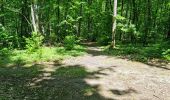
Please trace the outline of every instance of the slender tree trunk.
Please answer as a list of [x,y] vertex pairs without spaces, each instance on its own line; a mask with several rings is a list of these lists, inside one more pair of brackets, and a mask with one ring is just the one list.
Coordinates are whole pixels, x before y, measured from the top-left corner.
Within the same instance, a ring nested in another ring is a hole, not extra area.
[[20,34],[21,38],[23,36],[27,36],[25,37],[29,36],[29,30],[30,32],[29,28],[30,30],[29,24],[28,20],[29,21],[30,14],[29,9],[28,5],[29,7],[29,1],[28,0],[24,0],[22,3],[22,8],[21,6],[22,10],[21,8],[22,12],[21,16],[20,14],[21,18],[21,36]]
[[111,11],[113,10],[112,1],[113,0],[109,0],[110,7]]
[[[41,34],[46,35],[45,32],[46,31],[45,28],[45,21],[44,23],[46,16],[45,14],[45,17],[43,11],[39,11],[39,13],[37,15],[39,16],[38,21],[39,19],[38,25],[39,23],[39,30]],[[46,2],[44,1],[46,0],[41,0],[41,2],[39,2],[39,8],[42,8]]]
[[[78,36],[82,35],[81,34],[81,27],[82,19],[83,18],[79,19],[78,28]],[[83,17],[82,16],[82,11],[83,7],[82,9],[83,6],[81,2],[79,13],[79,16]],[[82,3],[82,0],[81,1]]]
[[[67,19],[69,7],[69,0],[67,0],[66,3],[65,7],[66,5],[65,10],[65,14],[64,12],[65,16],[64,14],[65,17],[64,17],[66,21]],[[65,23],[64,28],[64,38],[67,34],[68,36],[68,30],[67,32],[68,28],[67,30],[68,26],[67,28],[67,23]]]
[[[1,14],[2,14],[6,13],[4,11],[4,1],[2,0],[0,3],[1,3],[0,6],[1,6],[0,9]],[[2,16],[0,16],[0,20],[2,25],[5,26],[5,20],[4,15]]]
[[[137,0],[132,0],[132,10],[133,14],[131,15],[132,17],[132,24],[136,25],[137,21],[136,22],[137,14],[136,1]],[[134,43],[135,41],[135,36],[133,32],[132,32],[130,37],[131,43]]]
[[116,46],[116,38],[115,40],[116,32],[116,23],[117,9],[117,0],[114,0],[114,4],[113,15],[113,19],[112,32],[112,47],[115,48]]
[[34,31],[33,29],[34,32],[39,32],[39,27],[38,18],[37,9],[37,5],[34,1],[31,5],[31,11],[32,23]]
[[147,43],[148,35],[150,32],[152,26],[152,22],[150,21],[152,21],[151,16],[151,0],[147,0],[147,9],[145,17],[146,18],[145,27],[145,31],[143,41],[143,45],[145,46],[148,42]]
[[34,13],[35,15],[34,11],[34,7],[32,3],[31,8],[31,12],[32,22],[33,28],[34,30],[32,31],[37,32],[37,29],[35,20],[35,16]]
[[[91,13],[89,13],[87,19],[88,23],[87,21],[87,32],[90,33],[92,32],[92,22]],[[92,1],[90,0],[88,0],[88,7],[89,9],[92,3]]]
[[[122,0],[121,3],[121,16],[123,16],[124,8],[124,0]],[[122,40],[122,36],[123,32],[121,32],[119,36],[119,40],[121,41]]]
[[[168,41],[170,38],[170,24],[167,25],[168,30],[166,38],[167,38]],[[170,11],[169,14],[168,23],[170,20]]]
[[59,42],[61,42],[60,33],[60,25],[59,27],[60,21],[60,0],[57,0],[56,2],[57,8],[54,10],[56,11],[55,15],[56,19],[55,28],[55,33],[57,38],[55,39]]
[[167,39],[170,39],[170,28],[167,34]]
[[[3,0],[1,1],[0,2],[1,3],[3,4],[0,4],[1,8],[0,6],[0,14],[4,14],[5,14],[4,7],[4,1]],[[0,25],[1,27],[1,23],[4,28],[5,24],[5,19],[4,15],[0,16]],[[2,46],[5,47],[7,46],[7,41],[3,40],[5,41],[1,41],[1,38],[0,41],[0,47],[2,42]]]
[[121,16],[123,16],[124,8],[124,0],[122,0],[121,3]]
[[135,24],[136,24],[137,12],[136,4],[136,0],[132,0],[132,6],[133,4],[132,8],[133,6],[132,10],[133,8],[132,12],[133,11],[132,23]]
[[129,0],[130,5],[129,3],[130,8],[129,6],[130,10],[129,14],[130,13],[128,20],[129,18],[129,25],[131,22],[132,19],[133,21],[133,8],[132,1],[134,0]]
[[[57,6],[58,4],[57,10],[57,14],[56,12],[57,19],[56,17],[57,21],[57,27],[56,25],[57,31],[58,36],[60,33],[60,26],[59,28],[60,20],[60,0],[57,0]],[[59,40],[60,42],[60,39]]]
[[125,17],[128,18],[129,10],[129,5],[130,7],[129,2],[131,1],[127,0],[126,7],[126,13]]

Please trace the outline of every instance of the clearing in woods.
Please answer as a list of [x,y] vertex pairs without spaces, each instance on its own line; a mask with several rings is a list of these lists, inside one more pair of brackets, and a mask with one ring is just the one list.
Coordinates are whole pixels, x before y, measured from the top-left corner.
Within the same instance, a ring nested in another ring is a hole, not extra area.
[[0,80],[0,97],[5,100],[7,99],[14,100],[18,99],[27,100],[33,99],[50,100],[116,100],[170,100],[170,69],[168,67],[170,68],[169,64],[164,65],[164,67],[157,65],[153,66],[145,64],[140,62],[132,61],[118,57],[108,55],[103,52],[102,48],[94,45],[88,45],[87,47],[86,54],[82,56],[74,57],[68,58],[70,59],[65,59],[60,62],[46,63],[36,64],[31,67],[17,67],[9,68],[5,67],[0,70],[1,75]]

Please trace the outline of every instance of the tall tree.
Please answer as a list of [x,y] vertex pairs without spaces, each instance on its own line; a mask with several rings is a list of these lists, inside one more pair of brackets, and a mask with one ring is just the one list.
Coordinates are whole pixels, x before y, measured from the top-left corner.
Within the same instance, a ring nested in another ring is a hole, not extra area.
[[117,0],[114,0],[114,4],[113,15],[113,19],[112,32],[112,45],[114,49],[116,46],[116,37],[115,39],[116,33],[116,23],[117,9]]
[[22,37],[23,36],[28,36],[28,35],[30,31],[30,27],[29,23],[30,19],[29,21],[30,17],[29,19],[30,15],[30,12],[29,3],[30,5],[29,0],[23,0],[21,6],[21,12],[20,17],[21,15],[21,32],[20,36]]
[[4,1],[2,0],[0,2],[1,3],[0,6],[0,14],[1,14],[3,15],[0,15],[0,21],[3,26],[5,25],[5,19],[3,14],[6,13],[4,11]]
[[32,20],[33,30],[35,32],[39,32],[39,25],[38,21],[39,23],[38,16],[38,11],[37,0],[33,0],[33,2],[31,4],[31,16]]
[[81,30],[82,20],[82,8],[83,10],[82,0],[81,0],[80,4],[81,2],[80,6],[79,15],[81,18],[79,19],[78,26],[78,36],[82,35],[81,34]]

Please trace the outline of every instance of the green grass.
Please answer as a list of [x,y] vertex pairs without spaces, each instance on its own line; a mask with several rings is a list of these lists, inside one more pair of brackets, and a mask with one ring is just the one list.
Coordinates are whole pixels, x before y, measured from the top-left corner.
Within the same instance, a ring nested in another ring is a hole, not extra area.
[[63,47],[41,47],[43,48],[37,51],[38,52],[27,53],[27,51],[25,50],[2,50],[4,51],[0,53],[1,54],[0,57],[0,63],[1,65],[18,64],[22,64],[26,63],[27,64],[37,62],[47,62],[59,60],[73,56],[79,56],[85,54],[85,47],[78,45],[77,45],[71,50],[67,50]]
[[170,49],[166,50],[164,53],[163,51],[164,58],[165,58],[170,61]]
[[105,47],[105,50],[104,50],[107,54],[121,57],[125,57],[131,60],[133,60],[143,62],[147,62],[152,59],[156,59],[169,60],[170,62],[170,54],[168,50],[168,46],[166,44],[166,46],[162,44],[153,44],[146,47],[145,47],[141,45],[135,45],[127,44],[129,45],[124,45],[120,44],[122,45],[117,45],[117,48],[116,49],[112,49],[109,47]]
[[79,66],[75,66],[70,68],[69,67],[65,68],[65,67],[59,69],[53,74],[55,74],[61,77],[74,78],[81,78],[85,77],[88,73],[89,72],[86,72],[84,68]]

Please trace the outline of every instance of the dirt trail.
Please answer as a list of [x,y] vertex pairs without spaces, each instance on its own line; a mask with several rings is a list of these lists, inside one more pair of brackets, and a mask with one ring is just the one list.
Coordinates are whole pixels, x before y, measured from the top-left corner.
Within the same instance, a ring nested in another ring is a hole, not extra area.
[[124,59],[107,55],[104,55],[101,48],[99,47],[93,46],[89,46],[87,50],[87,54],[83,56],[75,57],[68,59],[64,60],[63,63],[67,66],[71,66],[78,65],[84,67],[87,71],[91,72],[95,72],[95,74],[90,76],[85,79],[86,83],[97,88],[99,94],[104,97],[110,100],[114,99],[123,100],[170,100],[170,70],[166,69],[159,68],[154,66],[150,66],[139,62],[131,61]]

